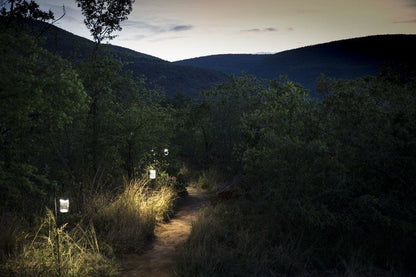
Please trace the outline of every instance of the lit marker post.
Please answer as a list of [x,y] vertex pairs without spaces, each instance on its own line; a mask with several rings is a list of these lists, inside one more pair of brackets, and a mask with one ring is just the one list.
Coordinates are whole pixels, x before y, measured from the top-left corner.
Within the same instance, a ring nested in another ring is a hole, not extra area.
[[[162,169],[163,171],[163,160],[161,161],[156,157],[158,156],[154,149],[151,150],[151,154],[153,157],[153,163],[152,167],[154,167],[157,165],[159,165]],[[151,183],[154,187],[155,184],[156,174],[157,173],[156,169],[152,168],[154,169],[149,169],[148,174],[150,181],[151,179]],[[163,154],[165,157],[169,155],[169,151],[166,147],[165,149],[164,147]]]
[[68,213],[69,211],[69,199],[67,198],[63,198],[59,199],[59,212],[62,213]]
[[[56,230],[57,250],[58,270],[58,276],[61,276],[61,261],[60,244],[60,240],[58,222],[58,218],[56,198],[55,199],[55,218]],[[69,211],[69,199],[67,198],[60,198],[59,201],[59,212],[62,213],[68,213]]]
[[149,178],[152,180],[156,179],[156,170],[155,169],[151,169],[150,171],[149,169]]

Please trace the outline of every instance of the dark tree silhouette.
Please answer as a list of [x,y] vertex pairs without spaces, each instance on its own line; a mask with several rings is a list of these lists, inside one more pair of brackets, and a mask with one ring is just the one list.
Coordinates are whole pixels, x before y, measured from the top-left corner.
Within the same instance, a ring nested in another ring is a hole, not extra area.
[[134,0],[85,0],[76,0],[78,7],[81,7],[83,15],[85,16],[84,23],[90,31],[96,43],[99,44],[106,39],[110,40],[114,38],[113,32],[122,30],[120,23],[124,20],[126,20],[131,11]]
[[1,9],[0,14],[3,16],[11,18],[28,18],[38,20],[46,21],[54,19],[54,15],[52,11],[45,12],[39,9],[39,5],[36,2],[32,1],[29,2],[24,0],[8,0],[5,2],[9,4],[8,10],[5,6]]

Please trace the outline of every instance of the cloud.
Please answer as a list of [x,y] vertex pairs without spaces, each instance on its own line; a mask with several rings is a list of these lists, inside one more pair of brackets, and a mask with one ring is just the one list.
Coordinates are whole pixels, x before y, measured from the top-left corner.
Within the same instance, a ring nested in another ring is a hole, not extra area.
[[123,38],[124,41],[136,41],[141,40],[146,38],[146,36],[144,35],[131,35],[131,36]]
[[416,19],[410,19],[412,20],[407,20],[395,21],[392,23],[397,24],[414,24],[416,23]]
[[175,25],[177,26],[173,26],[170,30],[171,31],[178,32],[182,31],[186,31],[194,28],[194,26],[190,25]]
[[161,26],[156,25],[147,23],[147,22],[136,20],[128,20],[124,22],[123,21],[122,26],[125,27],[134,28],[149,31],[153,33],[160,33],[164,32],[164,28]]
[[181,36],[171,36],[173,37],[169,37],[159,38],[151,40],[153,42],[158,42],[168,40],[172,40],[185,38]]
[[243,32],[277,32],[278,30],[278,29],[271,27],[267,27],[269,28],[262,28],[264,29],[257,28],[242,30],[240,31]]
[[243,32],[260,32],[261,30],[257,28],[253,28],[255,29],[241,30]]
[[194,26],[192,25],[177,25],[166,23],[158,24],[154,24],[148,23],[144,21],[134,20],[127,20],[127,21],[123,23],[123,27],[133,28],[152,33],[153,34],[158,34],[172,32],[180,32],[190,30],[194,28]]
[[279,31],[275,28],[271,27],[267,28],[265,28],[264,31],[271,32]]
[[411,6],[416,7],[416,0],[407,0],[408,4]]

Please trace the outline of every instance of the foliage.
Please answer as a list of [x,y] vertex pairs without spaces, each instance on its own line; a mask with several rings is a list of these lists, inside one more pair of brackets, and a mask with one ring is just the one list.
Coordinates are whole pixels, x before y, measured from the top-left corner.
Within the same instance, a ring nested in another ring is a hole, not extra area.
[[203,102],[195,106],[191,111],[190,116],[192,121],[193,135],[195,148],[194,153],[194,162],[202,165],[205,169],[213,166],[221,168],[233,173],[240,167],[239,158],[241,155],[241,150],[233,143],[241,138],[241,116],[251,108],[256,105],[256,98],[252,96],[260,89],[262,85],[260,80],[255,79],[254,77],[249,76],[238,78],[231,77],[228,81],[223,84],[202,93]]
[[198,187],[208,191],[211,192],[218,190],[224,182],[223,173],[219,170],[214,168],[210,168],[201,172],[199,175],[195,185]]
[[11,30],[1,27],[0,50],[2,57],[0,67],[0,124],[1,132],[0,143],[1,147],[0,156],[0,183],[2,202],[11,207],[17,207],[24,208],[23,193],[25,199],[42,198],[47,191],[51,191],[53,183],[61,172],[60,168],[68,168],[64,155],[65,144],[69,143],[66,139],[74,125],[74,121],[85,111],[88,99],[78,75],[73,69],[68,62],[37,47],[33,39],[23,34],[16,36]]
[[[250,211],[252,203],[241,203],[227,204],[221,203],[214,207],[205,208],[194,225],[190,236],[179,255],[175,272],[177,276],[281,276],[297,274],[299,276],[307,262],[305,258],[311,253],[300,248],[296,241],[284,240],[275,241],[271,239],[273,235],[273,226],[267,223],[267,218],[263,218],[261,214],[254,214]],[[263,223],[259,226],[259,222]]]
[[1,16],[9,18],[17,18],[21,19],[23,18],[27,19],[28,18],[30,19],[46,21],[54,19],[54,13],[50,10],[47,12],[40,10],[38,4],[32,0],[29,2],[25,0],[6,0],[10,5],[8,10],[4,5],[0,12]]
[[90,185],[94,187],[99,183],[103,183],[107,185],[116,184],[123,174],[127,174],[130,179],[139,176],[150,162],[149,157],[151,149],[156,148],[166,147],[171,139],[174,126],[171,116],[172,112],[169,107],[163,105],[163,94],[145,87],[144,79],[135,79],[127,72],[122,72],[122,63],[107,57],[102,51],[97,51],[91,58],[78,64],[77,68],[80,73],[85,88],[91,99],[83,139],[86,156],[84,160],[83,169]]
[[154,229],[157,222],[169,217],[173,211],[173,206],[176,196],[172,188],[163,185],[156,190],[151,190],[148,178],[126,181],[123,191],[114,199],[110,199],[103,195],[96,195],[94,199],[90,201],[88,215],[92,217],[98,231],[99,237],[114,247],[115,251],[125,253],[133,252],[136,253],[143,251],[146,244],[153,236]]
[[132,5],[134,0],[113,1],[109,0],[76,0],[78,7],[81,7],[82,12],[85,17],[84,22],[87,27],[90,31],[95,41],[99,44],[106,39],[113,39],[115,36],[111,34],[115,31],[119,31],[122,29],[120,24],[124,19],[125,21],[132,10]]
[[112,260],[101,254],[101,245],[98,243],[94,227],[90,224],[86,229],[78,225],[70,231],[66,231],[66,224],[61,226],[57,226],[56,219],[51,210],[47,210],[44,218],[42,218],[39,228],[36,233],[27,245],[24,245],[20,253],[13,258],[7,261],[5,265],[6,272],[12,276],[111,276],[115,276],[118,272],[118,265]]
[[[233,154],[223,161],[238,165],[244,181],[234,184],[240,198],[218,207],[208,213],[207,217],[194,226],[195,233],[190,239],[182,255],[192,261],[186,265],[183,259],[179,266],[181,276],[194,276],[289,275],[307,275],[325,271],[338,272],[365,272],[371,275],[375,267],[387,270],[415,270],[412,260],[416,243],[413,235],[416,227],[414,217],[416,207],[414,201],[415,164],[411,161],[415,153],[415,82],[408,78],[406,82],[392,76],[382,75],[349,81],[338,81],[321,78],[319,88],[323,101],[312,99],[303,88],[285,79],[274,81],[259,87],[256,82],[251,83],[254,91],[244,103],[251,103],[246,109],[242,108],[230,115],[225,112],[233,109],[209,108],[201,122],[202,127],[209,126],[206,122],[218,116],[220,138],[228,138],[227,148],[218,142],[212,145]],[[231,99],[223,96],[215,99],[219,107],[227,107],[227,103],[238,103],[238,97]],[[225,176],[229,175],[229,169],[224,166],[218,167]],[[242,247],[253,240],[259,243],[246,248]],[[239,87],[237,81],[230,89],[230,94]],[[241,232],[248,234],[246,239],[240,239]],[[262,226],[259,230],[249,226]],[[254,260],[261,264],[253,265]]]

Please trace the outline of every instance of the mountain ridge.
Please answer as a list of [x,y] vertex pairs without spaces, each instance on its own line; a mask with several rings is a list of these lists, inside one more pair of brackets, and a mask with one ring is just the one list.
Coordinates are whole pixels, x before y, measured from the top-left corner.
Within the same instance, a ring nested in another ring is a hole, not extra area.
[[[225,54],[211,55],[171,62],[126,48],[119,46],[108,44],[103,45],[111,57],[119,60],[124,64],[123,68],[137,76],[145,76],[150,86],[164,89],[169,97],[174,96],[178,91],[192,97],[198,97],[199,92],[210,88],[227,80],[229,75],[241,76],[247,74],[266,79],[276,79],[283,75],[300,84],[314,93],[317,78],[322,74],[330,78],[345,79],[351,79],[378,74],[381,65],[391,63],[403,63],[410,64],[413,68],[416,63],[416,56],[413,52],[416,47],[416,35],[392,34],[386,34],[338,40],[284,51],[273,54]],[[80,37],[53,25],[36,21],[32,24],[41,31],[46,39],[41,45],[50,51],[58,54],[67,59],[82,59],[86,57],[89,51],[93,51],[94,43],[86,38]]]
[[228,54],[212,55],[178,61],[174,64],[190,65],[217,70],[229,74],[237,75],[250,74],[261,78],[272,79],[277,78],[281,75],[286,75],[290,79],[300,83],[313,92],[316,85],[316,79],[321,74],[334,78],[349,79],[378,74],[380,67],[385,63],[405,63],[410,64],[415,62],[413,51],[416,47],[416,35],[386,34],[339,40],[310,46],[306,46],[273,54]]
[[[141,53],[124,47],[108,44],[102,44],[106,54],[122,62],[124,70],[132,72],[136,76],[145,76],[147,83],[150,87],[163,89],[168,97],[173,97],[176,93],[181,92],[192,97],[197,97],[199,92],[210,88],[217,84],[222,83],[228,78],[226,74],[213,70],[184,65],[178,65],[153,56]],[[38,21],[31,21],[29,25],[38,37],[40,34],[44,39],[40,44],[40,46],[51,52],[59,55],[68,60],[87,59],[88,53],[93,51],[95,45],[92,41],[69,32],[54,25]]]

